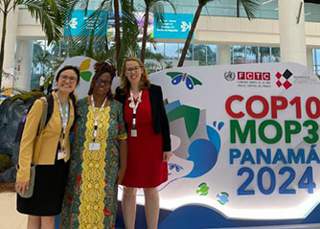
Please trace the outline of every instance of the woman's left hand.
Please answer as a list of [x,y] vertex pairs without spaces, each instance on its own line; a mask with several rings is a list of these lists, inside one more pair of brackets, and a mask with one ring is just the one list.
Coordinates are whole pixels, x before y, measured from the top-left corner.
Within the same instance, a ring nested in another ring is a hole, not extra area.
[[118,172],[117,183],[117,184],[121,184],[123,179],[124,178],[126,169],[124,169],[120,168]]
[[172,156],[174,154],[170,151],[167,151],[163,153],[163,161],[164,161],[168,162]]

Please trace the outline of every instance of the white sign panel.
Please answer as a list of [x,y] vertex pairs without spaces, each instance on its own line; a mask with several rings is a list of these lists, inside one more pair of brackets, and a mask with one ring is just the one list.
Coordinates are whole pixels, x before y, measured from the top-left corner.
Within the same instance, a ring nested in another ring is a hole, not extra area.
[[162,86],[165,99],[168,103],[166,107],[171,129],[174,157],[169,163],[169,181],[160,187],[161,207],[172,210],[188,204],[196,204],[217,210],[227,217],[241,219],[304,219],[320,201],[320,160],[319,149],[320,81],[303,66],[296,64],[278,64],[228,65],[171,69],[151,75],[151,82]]

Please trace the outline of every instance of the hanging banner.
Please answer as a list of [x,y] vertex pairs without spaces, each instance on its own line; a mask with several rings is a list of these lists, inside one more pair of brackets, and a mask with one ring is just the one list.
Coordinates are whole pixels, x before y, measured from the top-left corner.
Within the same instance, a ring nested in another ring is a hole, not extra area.
[[98,12],[94,10],[87,10],[87,13],[86,11],[81,9],[76,9],[78,10],[73,10],[70,19],[66,24],[64,28],[64,36],[89,36],[92,32],[94,29],[94,35],[97,36],[105,36],[107,31],[108,23],[108,12],[106,11],[102,11]]
[[168,13],[164,13],[163,16],[163,21],[162,23],[158,22],[160,21],[154,20],[154,38],[157,39],[186,39],[191,28],[191,26],[193,18],[193,14],[180,14]]

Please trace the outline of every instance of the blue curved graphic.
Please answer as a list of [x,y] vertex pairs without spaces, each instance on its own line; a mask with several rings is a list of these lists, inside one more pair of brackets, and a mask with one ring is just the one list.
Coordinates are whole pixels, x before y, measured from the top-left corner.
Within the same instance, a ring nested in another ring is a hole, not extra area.
[[183,78],[183,75],[177,75],[176,77],[171,80],[173,81],[171,81],[173,85],[179,84]]
[[217,161],[218,152],[216,148],[212,142],[206,139],[197,139],[191,143],[189,147],[189,156],[187,159],[193,162],[194,164],[192,171],[187,175],[185,177],[193,178],[198,177],[203,175],[213,168]]
[[217,152],[219,152],[221,147],[221,139],[220,135],[217,131],[217,130],[209,126],[207,126],[207,134],[209,139],[213,144],[216,149]]
[[162,220],[160,219],[159,229],[175,229],[179,228],[188,229],[220,228],[244,227],[252,227],[272,225],[289,225],[313,223],[319,223],[320,219],[319,215],[320,211],[320,206],[318,205],[316,209],[313,211],[312,216],[314,213],[317,217],[309,217],[304,220],[240,220],[228,219],[216,211],[212,209],[197,205],[188,205],[176,209],[169,214]]
[[197,139],[193,141],[190,145],[188,151],[190,156],[186,159],[193,162],[194,166],[191,172],[187,175],[185,177],[191,178],[195,178],[203,175],[212,169],[215,165],[217,161],[220,149],[221,149],[221,139],[220,135],[218,131],[223,127],[223,122],[219,122],[217,126],[215,121],[212,128],[211,126],[206,126],[207,134],[209,140],[205,139]]
[[[183,206],[172,211],[164,209],[160,209],[159,223],[158,228],[161,229],[193,229],[216,228],[232,228],[236,227],[249,228],[247,227],[253,228],[261,226],[275,226],[286,225],[285,229],[286,228],[297,228],[296,224],[297,225],[306,225],[302,228],[307,228],[306,224],[307,225],[316,224],[320,224],[320,203],[305,219],[293,220],[247,220],[229,219],[213,209],[202,206],[196,205],[189,205]],[[137,205],[136,228],[146,228],[145,213],[142,205]],[[125,229],[124,225],[120,206],[118,210],[116,226],[117,229]],[[316,228],[318,227],[312,226],[310,228]],[[296,225],[291,227],[290,225]]]
[[188,89],[192,90],[194,88],[194,84],[192,80],[190,80],[192,79],[187,77],[186,80],[186,85]]

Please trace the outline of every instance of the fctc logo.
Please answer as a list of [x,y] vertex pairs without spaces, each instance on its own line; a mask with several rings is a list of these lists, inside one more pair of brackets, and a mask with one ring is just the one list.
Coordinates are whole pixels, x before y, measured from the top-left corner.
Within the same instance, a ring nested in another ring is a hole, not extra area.
[[254,80],[265,81],[269,81],[271,78],[271,76],[270,72],[237,72],[237,79],[240,80]]
[[287,68],[282,75],[280,72],[277,72],[275,76],[276,76],[277,79],[276,84],[278,87],[282,87],[283,86],[286,90],[290,88],[292,85],[292,84],[289,80],[289,78],[293,75],[292,72],[290,72]]

